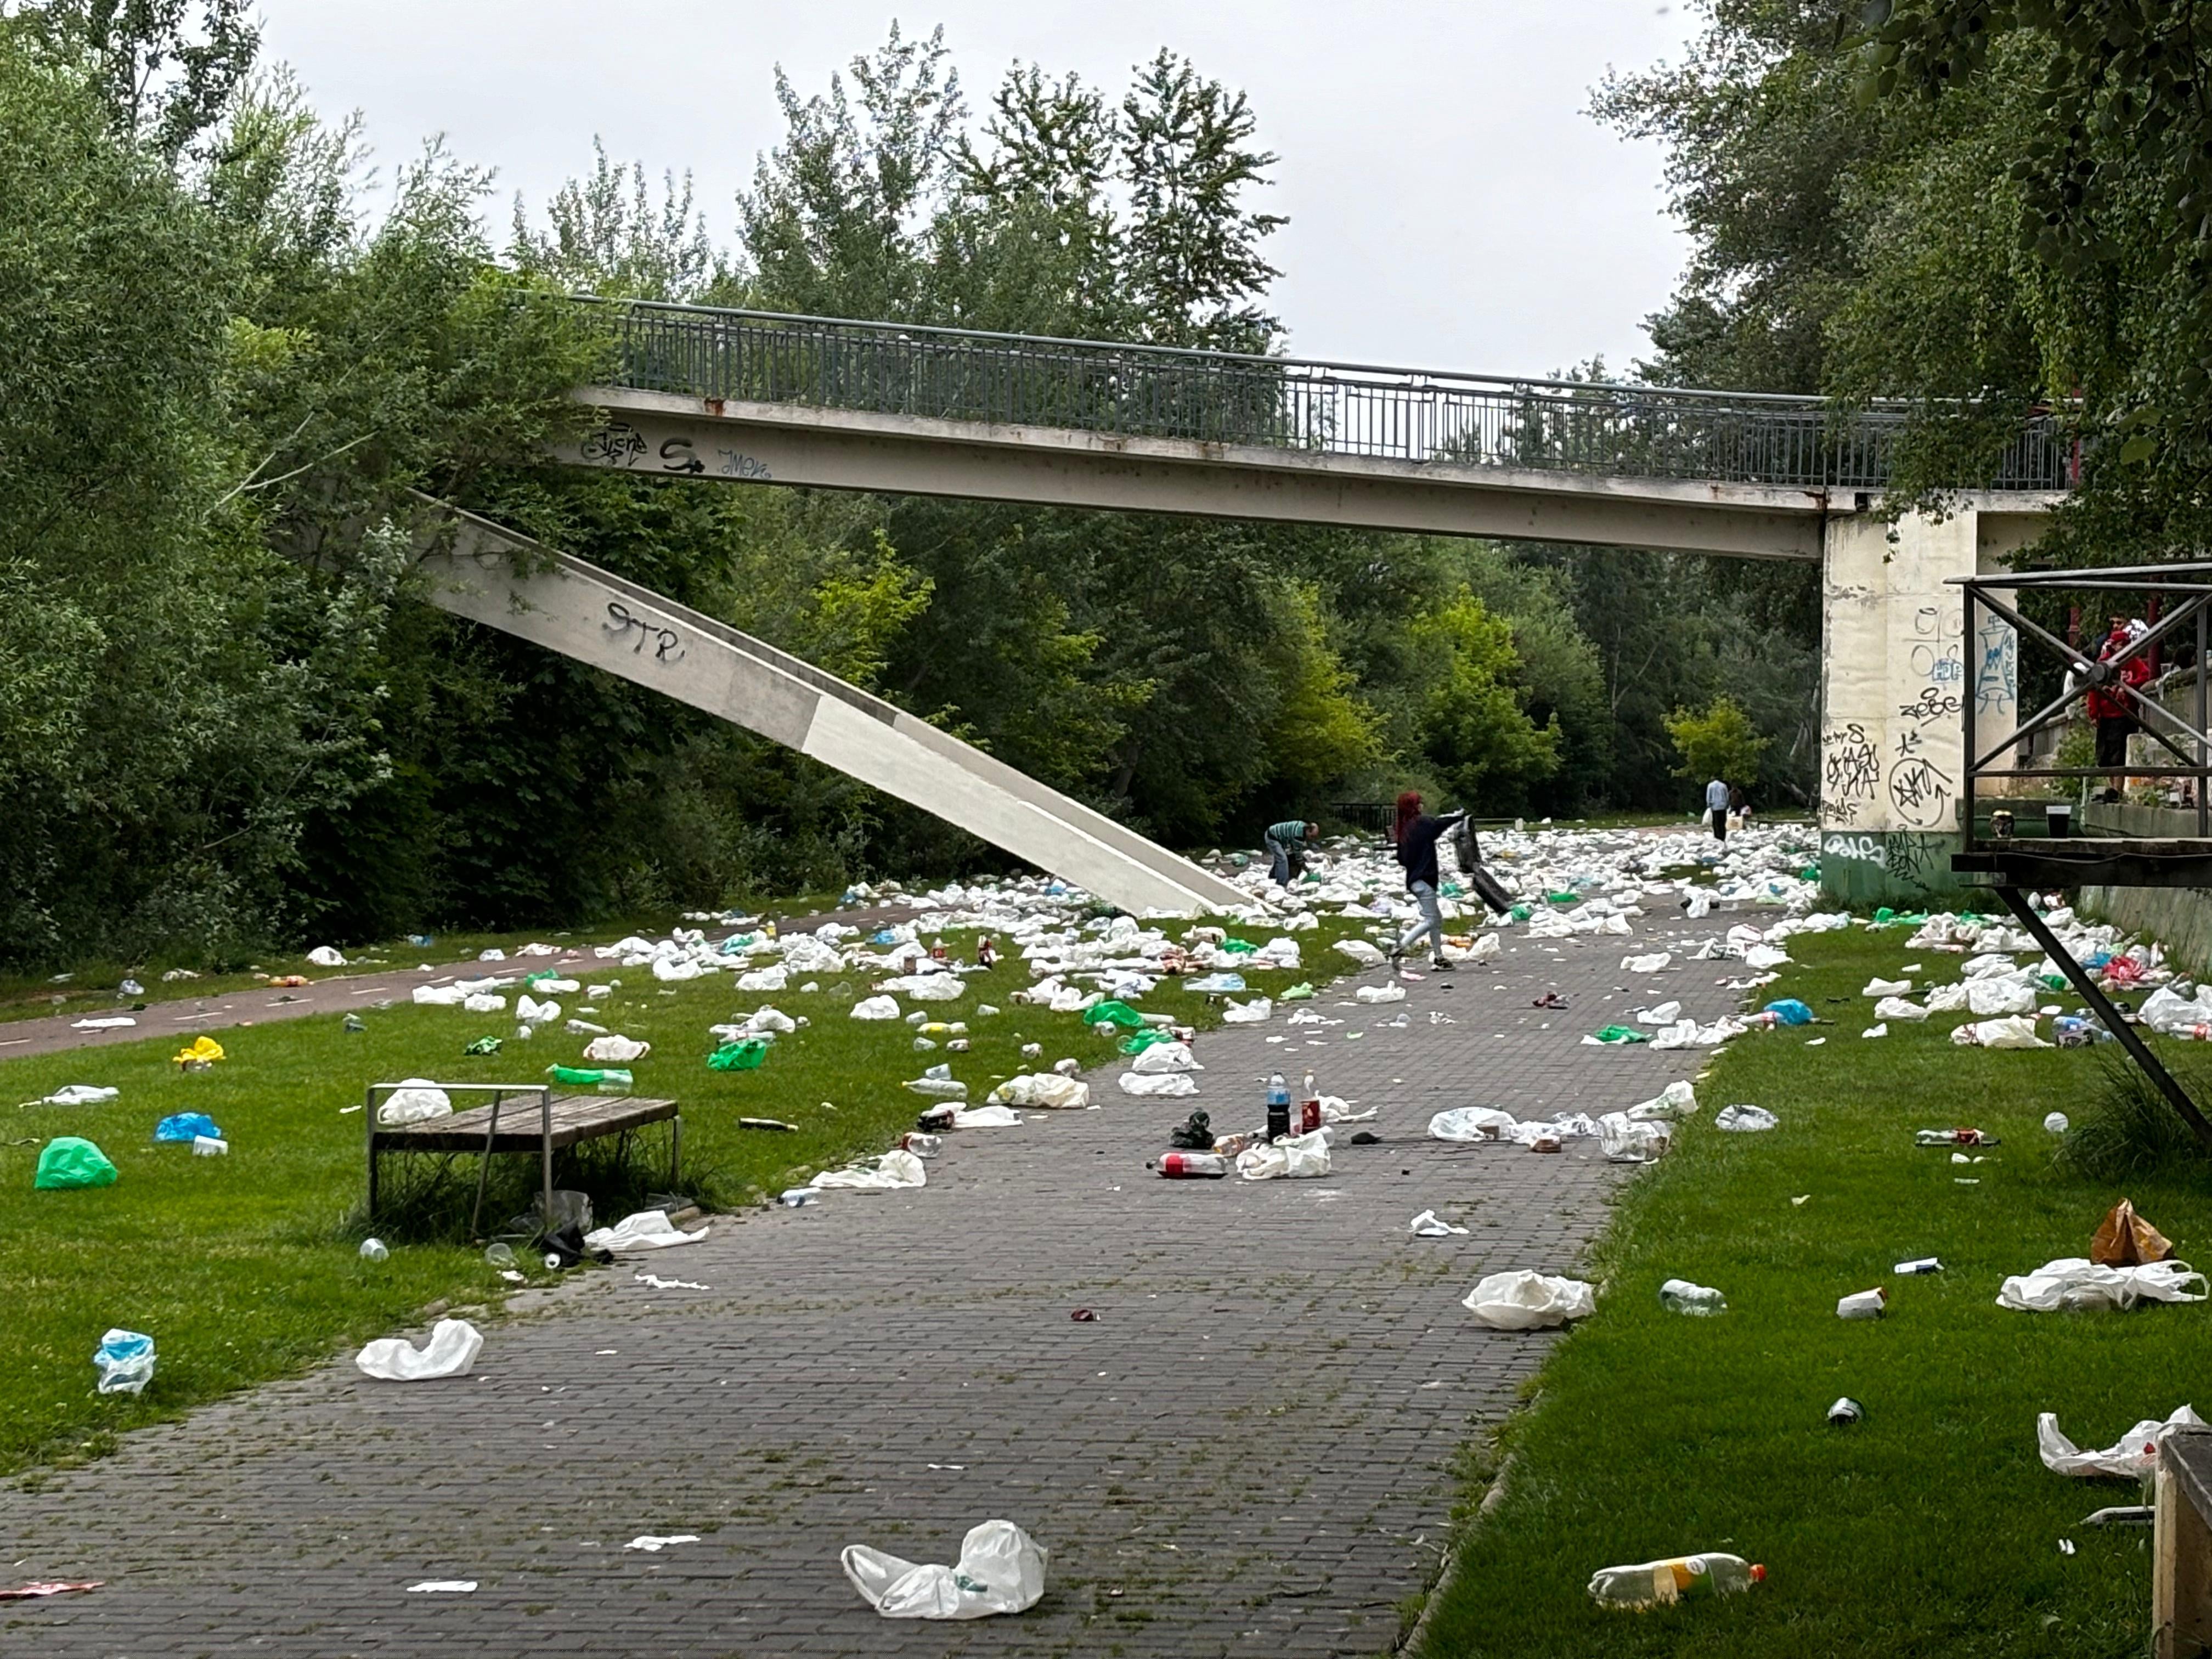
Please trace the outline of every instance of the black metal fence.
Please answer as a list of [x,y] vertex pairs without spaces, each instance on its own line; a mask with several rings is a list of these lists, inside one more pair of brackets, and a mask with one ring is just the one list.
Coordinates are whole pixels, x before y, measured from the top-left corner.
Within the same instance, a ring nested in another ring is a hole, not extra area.
[[[1421,462],[1437,461],[1617,476],[1869,491],[1886,486],[1910,415],[1902,408],[1844,409],[1820,398],[1410,371],[1360,365],[580,297],[603,309],[614,337],[616,383],[634,389],[965,422],[988,422]],[[1981,488],[2061,490],[2071,483],[2072,438],[2056,419],[2029,417]]]

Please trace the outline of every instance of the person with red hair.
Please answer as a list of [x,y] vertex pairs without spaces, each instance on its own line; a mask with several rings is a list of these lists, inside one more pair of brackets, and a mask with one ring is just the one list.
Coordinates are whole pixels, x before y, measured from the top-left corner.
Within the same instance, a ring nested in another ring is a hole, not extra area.
[[1393,837],[1398,861],[1406,872],[1406,884],[1419,908],[1420,915],[1401,939],[1392,954],[1393,963],[1400,962],[1425,936],[1431,941],[1431,967],[1441,969],[1449,966],[1443,956],[1443,930],[1439,896],[1441,879],[1437,845],[1443,834],[1468,817],[1465,810],[1439,817],[1425,815],[1421,794],[1407,790],[1397,798]]

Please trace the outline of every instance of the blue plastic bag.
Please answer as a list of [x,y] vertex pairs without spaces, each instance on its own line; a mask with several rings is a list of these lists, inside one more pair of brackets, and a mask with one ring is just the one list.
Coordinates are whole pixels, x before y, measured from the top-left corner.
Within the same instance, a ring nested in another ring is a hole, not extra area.
[[1183,981],[1183,989],[1195,993],[1214,993],[1243,992],[1248,988],[1242,975],[1231,972],[1217,972],[1200,978]]
[[98,1392],[102,1395],[117,1393],[140,1394],[152,1376],[155,1362],[155,1344],[150,1335],[111,1328],[94,1352],[93,1361],[99,1376]]
[[1784,999],[1768,1004],[1765,1011],[1775,1014],[1784,1024],[1794,1026],[1812,1023],[1814,1016],[1809,1006],[1800,1000],[1793,999]]
[[157,1141],[191,1143],[199,1135],[216,1139],[224,1139],[221,1131],[208,1115],[201,1113],[184,1113],[164,1118],[155,1126],[155,1137]]

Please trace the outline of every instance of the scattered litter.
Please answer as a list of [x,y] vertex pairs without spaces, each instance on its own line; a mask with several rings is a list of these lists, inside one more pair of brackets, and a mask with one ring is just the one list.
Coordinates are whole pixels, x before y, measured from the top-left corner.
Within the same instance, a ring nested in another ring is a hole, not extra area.
[[70,1085],[36,1101],[22,1103],[27,1105],[75,1106],[98,1103],[118,1097],[119,1090],[111,1086]]
[[2169,1427],[2204,1427],[2203,1420],[2185,1403],[2165,1419],[2140,1420],[2109,1448],[2083,1451],[2059,1430],[2056,1413],[2045,1413],[2038,1415],[2036,1431],[2039,1453],[2045,1467],[2057,1473],[2080,1477],[2103,1475],[2130,1478],[2148,1474],[2155,1464],[2158,1437]]
[[703,1226],[692,1232],[682,1231],[672,1224],[665,1210],[653,1210],[628,1214],[612,1226],[586,1233],[582,1243],[589,1249],[607,1250],[619,1254],[686,1245],[701,1242],[708,1237],[708,1229]]
[[700,1541],[699,1534],[650,1535],[643,1534],[631,1540],[624,1546],[624,1549],[652,1553],[656,1553],[667,1547]]
[[1602,1606],[1632,1610],[1671,1604],[1684,1599],[1743,1593],[1765,1577],[1765,1567],[1729,1554],[1710,1553],[1600,1570],[1589,1583],[1589,1594]]
[[1408,1228],[1413,1236],[1419,1237],[1437,1237],[1468,1235],[1469,1231],[1467,1227],[1455,1225],[1441,1219],[1433,1210],[1427,1210],[1413,1218]]
[[597,1064],[626,1065],[648,1054],[652,1045],[647,1042],[640,1042],[618,1034],[611,1033],[596,1037],[583,1049],[583,1058]]
[[1670,1310],[1693,1316],[1712,1316],[1726,1311],[1727,1304],[1723,1293],[1717,1288],[1701,1285],[1677,1279],[1664,1280],[1659,1289],[1659,1297],[1662,1305]]
[[1133,1071],[1121,1074],[1117,1081],[1120,1091],[1133,1097],[1156,1098],[1176,1098],[1194,1097],[1200,1092],[1196,1081],[1186,1073],[1170,1073],[1146,1075]]
[[1331,1172],[1328,1132],[1326,1128],[1303,1134],[1283,1137],[1271,1143],[1250,1146],[1237,1155],[1236,1166],[1238,1175],[1248,1182],[1279,1178],[1310,1178],[1325,1176]]
[[134,1017],[127,1016],[111,1016],[81,1018],[72,1023],[72,1029],[85,1030],[100,1030],[133,1027],[137,1023]]
[[1723,1109],[1716,1115],[1714,1121],[1716,1128],[1733,1132],[1759,1132],[1771,1130],[1778,1127],[1779,1121],[1776,1115],[1754,1104],[1731,1104]]
[[2053,1111],[2046,1115],[2042,1124],[2046,1132],[2055,1135],[2064,1135],[2069,1127],[2069,1121],[2066,1115],[2061,1112]]
[[388,1259],[389,1249],[380,1239],[373,1237],[364,1240],[356,1253],[362,1260],[372,1262],[381,1262]]
[[154,1139],[161,1142],[191,1144],[198,1137],[222,1139],[222,1132],[210,1117],[202,1113],[183,1113],[163,1118],[156,1124]]
[[1368,1005],[1376,1005],[1403,1001],[1407,994],[1403,985],[1393,982],[1378,985],[1362,986],[1356,988],[1354,997],[1358,1003]]
[[876,995],[855,1002],[849,1012],[850,1018],[866,1021],[895,1020],[901,1018],[900,1006],[894,998],[887,995]]
[[1025,1108],[1056,1109],[1085,1109],[1090,1105],[1090,1090],[1087,1083],[1055,1073],[1020,1073],[996,1085],[986,1097],[988,1103]]
[[2124,1267],[2165,1261],[2174,1255],[2174,1246],[2162,1233],[2136,1212],[2130,1200],[2123,1198],[2106,1215],[2094,1235],[2089,1254],[2091,1261],[2107,1267]]
[[428,1342],[418,1350],[403,1338],[380,1339],[367,1345],[356,1356],[356,1368],[373,1379],[399,1382],[440,1379],[468,1374],[483,1346],[483,1334],[464,1320],[440,1319],[434,1327]]
[[1502,1330],[1526,1330],[1561,1325],[1595,1311],[1595,1289],[1588,1282],[1522,1269],[1494,1273],[1480,1280],[1462,1303],[1481,1323]]
[[1884,1023],[1878,1023],[1863,1030],[1860,1034],[1863,1039],[1871,1039],[1886,1038],[1888,1034],[1887,1025]]
[[97,1392],[102,1395],[122,1393],[140,1395],[154,1374],[156,1360],[154,1340],[149,1335],[112,1328],[104,1336],[92,1358],[98,1377]]
[[34,1174],[33,1188],[52,1190],[100,1187],[114,1184],[118,1176],[115,1166],[93,1141],[81,1138],[64,1136],[48,1142],[41,1151]]
[[1878,1287],[1839,1297],[1836,1309],[1837,1317],[1846,1320],[1875,1320],[1881,1317],[1886,1309],[1887,1296],[1886,1288]]
[[172,1062],[185,1071],[206,1071],[215,1063],[225,1060],[226,1054],[222,1046],[209,1036],[203,1035],[173,1057]]
[[35,1581],[17,1587],[0,1589],[0,1601],[34,1599],[62,1594],[89,1591],[103,1587],[106,1581]]
[[386,1097],[376,1111],[377,1124],[386,1127],[398,1127],[453,1113],[450,1097],[428,1079],[416,1078],[406,1079]]
[[883,1617],[897,1619],[964,1620],[1024,1611],[1041,1598],[1046,1585],[1049,1554],[1018,1526],[1006,1520],[989,1520],[970,1530],[964,1538],[957,1565],[917,1565],[865,1546],[849,1546],[840,1554],[842,1569],[857,1591]]
[[1271,1000],[1265,998],[1255,998],[1245,1005],[1229,1001],[1222,1011],[1222,1020],[1228,1024],[1264,1024],[1271,1018],[1273,1005]]
[[1844,1427],[1863,1420],[1863,1408],[1860,1403],[1847,1396],[1838,1399],[1828,1409],[1826,1419],[1832,1426]]
[[477,1588],[477,1580],[426,1580],[407,1586],[407,1593],[473,1593]]
[[815,1188],[878,1192],[921,1187],[927,1183],[926,1170],[921,1158],[904,1149],[896,1149],[875,1158],[860,1160],[845,1169],[822,1172],[810,1183]]
[[2062,1258],[2047,1262],[2030,1274],[2006,1278],[1997,1296],[1997,1306],[2017,1311],[2053,1312],[2066,1310],[2130,1309],[2139,1302],[2191,1303],[2206,1300],[2206,1276],[2191,1269],[2186,1262],[2169,1260],[2124,1267],[2101,1266],[2086,1258]]
[[1073,1322],[1097,1322],[1098,1316],[1094,1310],[1088,1308],[1078,1308],[1071,1312],[1070,1318]]
[[1898,1276],[1922,1276],[1939,1273],[1944,1270],[1939,1258],[1932,1256],[1896,1263],[1892,1271]]

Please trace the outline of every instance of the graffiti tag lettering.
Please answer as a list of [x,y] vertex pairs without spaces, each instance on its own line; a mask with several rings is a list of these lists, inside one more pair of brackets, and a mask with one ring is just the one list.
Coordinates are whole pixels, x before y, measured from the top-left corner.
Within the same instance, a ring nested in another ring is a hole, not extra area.
[[634,634],[633,654],[641,654],[648,639],[655,641],[655,660],[669,664],[682,660],[687,652],[681,645],[680,635],[674,630],[633,615],[620,601],[610,601],[606,608],[609,620],[602,624],[603,630],[615,635],[617,643]]
[[635,427],[623,422],[612,422],[587,434],[580,444],[580,458],[586,462],[629,467],[647,453],[647,442]]

